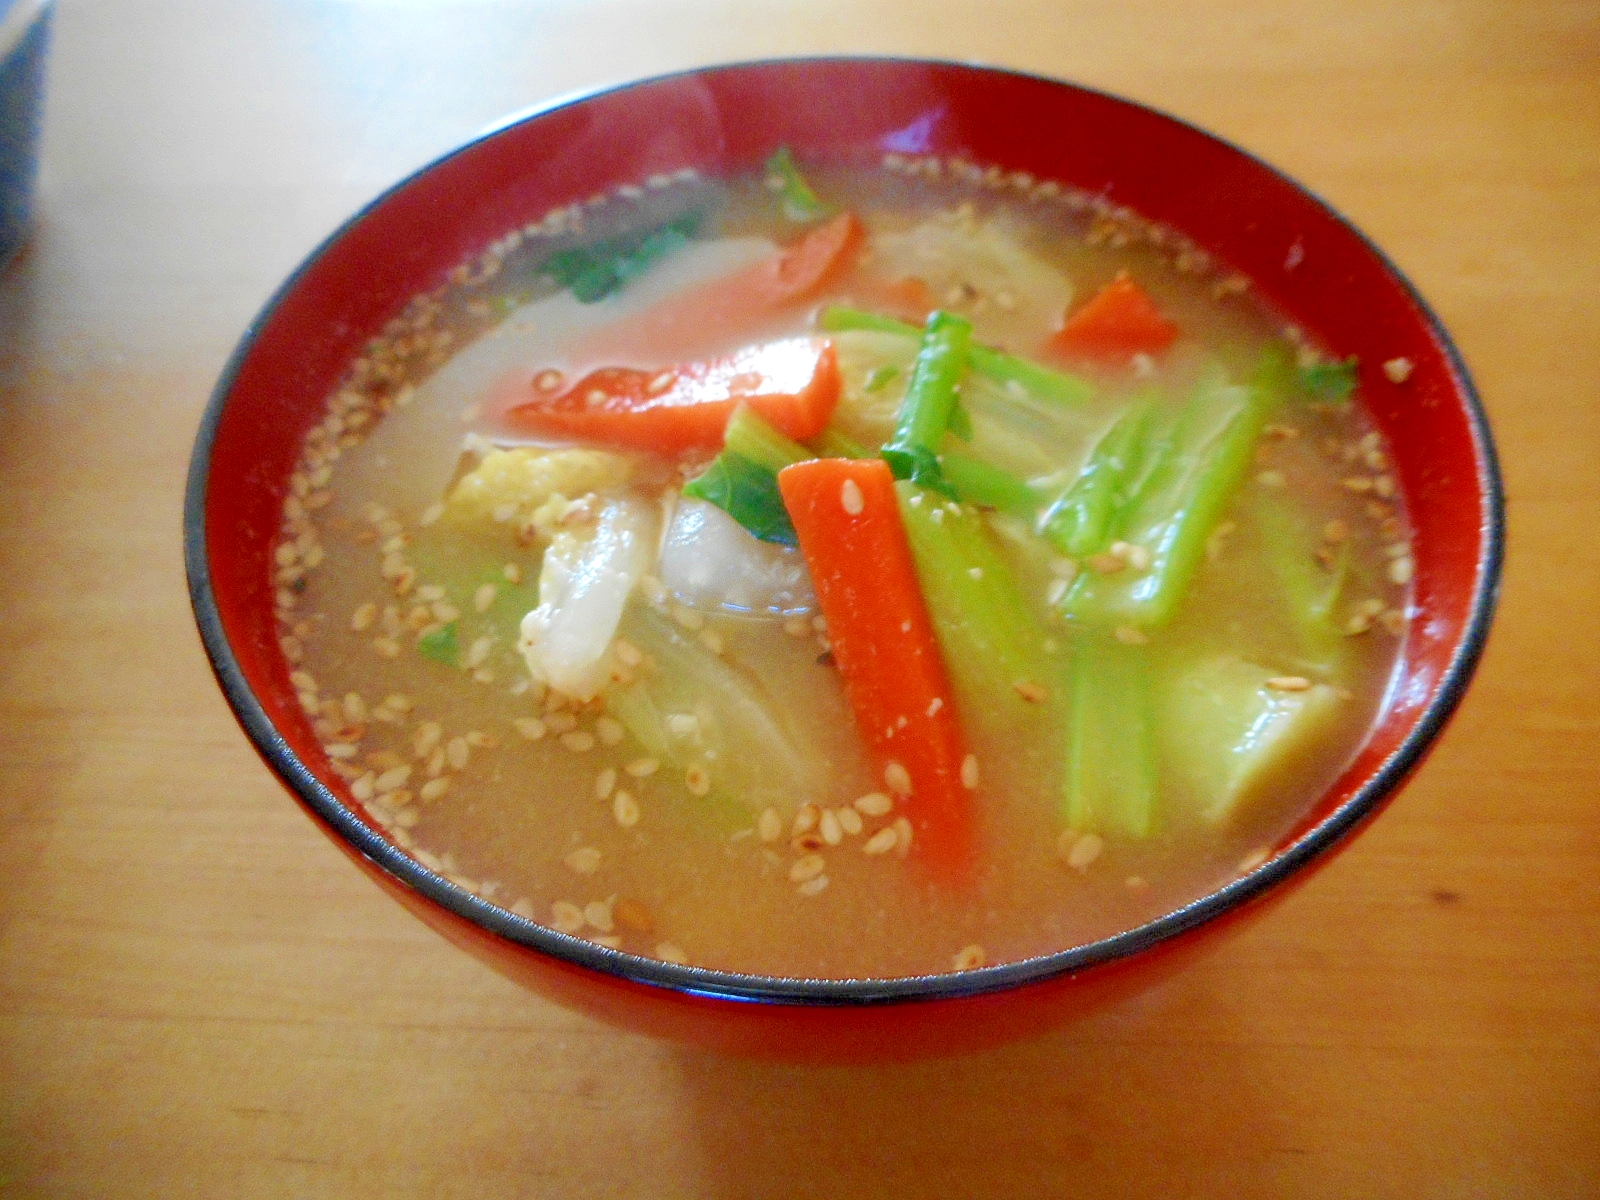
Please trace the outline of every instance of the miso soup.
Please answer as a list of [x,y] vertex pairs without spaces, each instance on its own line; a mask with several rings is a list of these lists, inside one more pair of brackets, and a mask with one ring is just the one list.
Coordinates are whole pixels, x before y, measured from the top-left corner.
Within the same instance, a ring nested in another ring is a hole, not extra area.
[[779,151],[763,172],[718,181],[685,170],[551,213],[506,235],[400,314],[350,367],[292,476],[276,558],[281,643],[303,706],[351,800],[419,861],[500,906],[569,934],[639,955],[772,976],[875,977],[944,972],[1045,954],[1129,929],[1207,893],[1262,859],[1349,761],[1383,700],[1405,624],[1411,563],[1405,520],[1382,440],[1361,412],[1356,364],[1332,359],[1181,235],[1067,188],[962,162],[892,156],[869,171],[802,163]]

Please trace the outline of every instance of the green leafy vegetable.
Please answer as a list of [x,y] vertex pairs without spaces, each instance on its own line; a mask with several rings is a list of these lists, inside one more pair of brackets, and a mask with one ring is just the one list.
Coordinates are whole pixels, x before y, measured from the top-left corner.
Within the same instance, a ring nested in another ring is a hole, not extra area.
[[1041,532],[1059,550],[1070,557],[1081,558],[1104,551],[1110,543],[1113,522],[1128,499],[1127,494],[1148,436],[1155,405],[1149,400],[1140,400],[1131,405],[1113,424],[1095,446],[1077,478],[1048,511]]
[[724,449],[702,474],[686,483],[682,492],[720,507],[759,540],[792,547],[797,546],[796,533],[778,490],[776,473],[784,467],[813,456],[805,447],[793,442],[748,408],[740,406],[729,420],[724,439]]
[[801,223],[814,222],[830,216],[835,210],[820,199],[805,179],[787,147],[780,147],[765,163],[766,184],[778,194],[783,212],[789,220]]
[[632,279],[642,274],[663,257],[687,244],[702,222],[702,214],[694,212],[682,215],[654,229],[633,232],[602,241],[557,252],[543,264],[543,271],[561,286],[569,288],[577,299],[584,303],[594,303],[615,292]]
[[418,642],[418,650],[427,658],[446,665],[458,666],[459,658],[458,629],[457,622],[452,621],[422,636]]

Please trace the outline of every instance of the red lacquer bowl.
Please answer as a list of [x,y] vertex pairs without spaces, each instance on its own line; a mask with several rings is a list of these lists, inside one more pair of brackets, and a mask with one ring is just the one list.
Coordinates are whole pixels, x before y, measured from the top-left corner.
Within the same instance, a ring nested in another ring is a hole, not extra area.
[[[696,70],[555,103],[509,121],[405,180],[347,222],[286,282],[248,331],[218,384],[198,437],[188,485],[185,534],[189,583],[202,637],[223,690],[256,748],[321,826],[373,878],[443,935],[541,992],[623,1025],[731,1051],[843,1059],[953,1051],[1039,1029],[1151,982],[1271,897],[1281,896],[1382,808],[1421,759],[1460,699],[1487,635],[1502,559],[1503,501],[1485,416],[1447,334],[1410,285],[1371,243],[1325,204],[1252,156],[1177,120],[1122,100],[1049,79],[945,62],[818,58]],[[753,169],[779,144],[805,159],[874,163],[890,152],[960,158],[1094,192],[1178,231],[1245,276],[1286,315],[1340,354],[1360,357],[1364,396],[1394,451],[1396,474],[1414,525],[1415,602],[1398,671],[1376,726],[1348,769],[1265,864],[1179,910],[1114,937],[1035,959],[958,974],[882,980],[794,980],[708,971],[633,957],[545,929],[466,892],[408,857],[352,804],[297,703],[273,620],[272,552],[286,486],[303,438],[350,361],[402,306],[504,234],[558,207],[687,166],[712,176]],[[1402,356],[1414,365],[1403,385],[1390,381],[1377,365]]]

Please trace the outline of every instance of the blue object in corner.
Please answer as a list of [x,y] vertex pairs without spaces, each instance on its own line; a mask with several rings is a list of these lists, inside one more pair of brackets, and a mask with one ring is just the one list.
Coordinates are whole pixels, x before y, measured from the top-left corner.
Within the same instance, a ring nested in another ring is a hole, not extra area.
[[51,5],[47,0],[0,0],[0,267],[4,266],[23,243],[30,224],[37,171]]

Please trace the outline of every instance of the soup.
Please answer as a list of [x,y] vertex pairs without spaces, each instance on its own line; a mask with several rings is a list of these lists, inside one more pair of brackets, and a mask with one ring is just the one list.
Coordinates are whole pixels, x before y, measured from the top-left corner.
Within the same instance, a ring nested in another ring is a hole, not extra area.
[[350,368],[293,474],[276,561],[281,641],[300,700],[350,798],[417,860],[494,903],[567,933],[635,954],[775,977],[878,977],[945,972],[1029,957],[1113,935],[1174,909],[1259,863],[1336,776],[1372,722],[1395,664],[1412,571],[1405,525],[1382,442],[1358,406],[1356,363],[1330,359],[1180,235],[1069,189],[964,163],[892,156],[872,171],[803,167],[783,151],[751,178],[656,177],[512,231],[398,316]]

